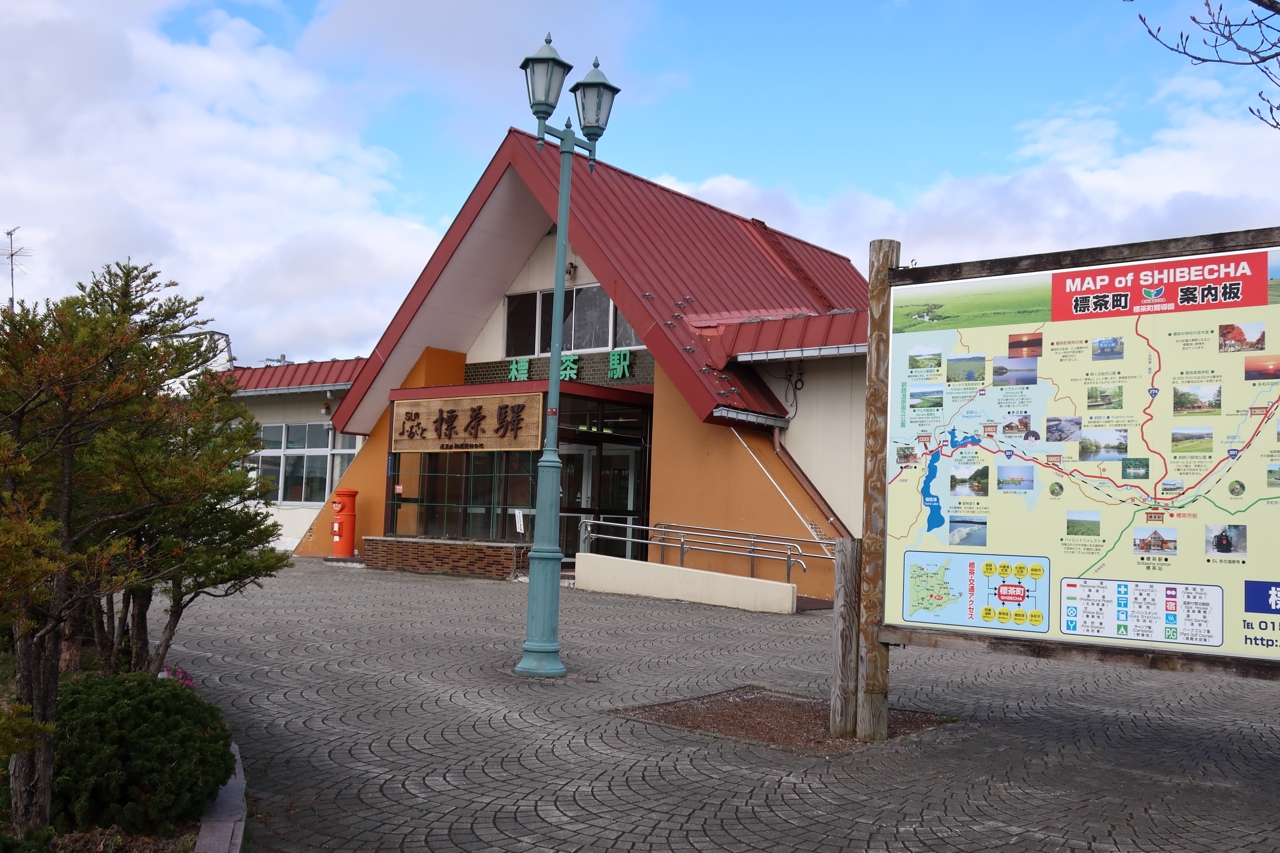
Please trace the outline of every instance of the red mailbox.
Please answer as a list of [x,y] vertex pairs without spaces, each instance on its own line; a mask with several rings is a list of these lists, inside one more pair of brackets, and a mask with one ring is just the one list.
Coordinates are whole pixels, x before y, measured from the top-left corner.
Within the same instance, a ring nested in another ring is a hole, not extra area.
[[355,527],[356,515],[355,508],[358,491],[349,489],[335,489],[333,497],[334,518],[332,528],[334,545],[333,557],[355,557]]

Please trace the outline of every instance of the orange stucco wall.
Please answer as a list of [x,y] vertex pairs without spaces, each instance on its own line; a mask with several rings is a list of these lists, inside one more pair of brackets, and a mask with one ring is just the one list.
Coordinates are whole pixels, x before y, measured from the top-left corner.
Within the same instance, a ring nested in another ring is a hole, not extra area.
[[[356,503],[356,548],[363,551],[362,537],[383,535],[386,500],[390,405],[388,405],[336,488],[353,489],[358,491]],[[465,354],[428,347],[409,372],[400,387],[425,387],[460,384],[464,381]],[[332,555],[332,533],[333,511],[331,502],[327,501],[294,552],[298,556],[328,557]]]
[[399,388],[416,388],[463,384],[466,354],[429,347],[425,349],[418,360],[408,373]]
[[[650,523],[667,522],[792,537],[815,538],[808,524],[813,523],[829,538],[838,536],[816,505],[774,452],[771,434],[757,430],[706,424],[700,421],[662,369],[655,367],[650,502]],[[832,599],[835,581],[830,560],[809,560],[808,572],[793,571],[792,579],[801,595]],[[685,566],[747,576],[750,568],[745,557],[689,552],[685,559]],[[786,567],[781,562],[757,561],[755,577],[783,581]],[[675,564],[679,559],[674,549],[667,549],[666,562]],[[659,548],[650,548],[650,560],[660,560]]]

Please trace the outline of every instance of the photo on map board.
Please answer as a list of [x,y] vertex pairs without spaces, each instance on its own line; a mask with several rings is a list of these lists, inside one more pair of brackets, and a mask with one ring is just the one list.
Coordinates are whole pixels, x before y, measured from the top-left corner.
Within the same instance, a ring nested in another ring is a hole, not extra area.
[[1101,516],[1100,511],[1091,511],[1069,510],[1066,516],[1066,536],[1101,536]]
[[1019,358],[997,357],[993,359],[992,386],[1027,386],[1036,385],[1038,358]]
[[928,345],[917,345],[910,348],[908,352],[908,368],[914,370],[936,370],[942,367],[942,352],[936,346]]
[[946,382],[951,383],[976,382],[985,382],[986,372],[986,359],[984,354],[949,357],[946,362]]
[[1128,453],[1128,429],[1091,429],[1082,431],[1079,449],[1079,460],[1084,461],[1115,461],[1123,459]]
[[1167,556],[1177,556],[1177,529],[1161,527],[1136,527],[1133,531],[1133,553],[1137,555],[1160,554]]
[[941,384],[924,384],[909,386],[909,409],[941,409],[943,405],[945,386]]
[[1031,428],[1031,422],[1030,415],[1026,413],[1008,413],[1002,416],[1001,433],[1007,435],[1022,435],[1028,432]]
[[1091,341],[1092,360],[1097,361],[1115,360],[1124,359],[1124,340],[1122,336],[1098,338]]
[[1280,464],[1269,464],[1267,467],[1267,488],[1280,488]]
[[1010,358],[1040,358],[1043,354],[1043,332],[1038,332],[1024,334],[1008,335],[1009,345],[1008,354]]
[[1228,487],[1228,491],[1231,496],[1236,497],[1244,495],[1246,491],[1246,486],[1242,481],[1234,480],[1229,483]]
[[1029,491],[1034,489],[1034,465],[998,465],[997,470],[997,490],[1002,491]]
[[1280,304],[1280,250],[1273,250],[1269,252],[1268,271],[1268,304]]
[[1231,525],[1205,524],[1205,553],[1209,556],[1236,556],[1243,557],[1247,555],[1247,525]]
[[973,465],[955,465],[951,467],[950,482],[950,492],[951,496],[974,497],[985,497],[989,495],[989,467],[985,465],[981,466]]
[[1052,497],[1060,497],[1064,491],[1063,485],[1059,482],[1054,482],[1049,487],[1049,492]]
[[1219,325],[1219,353],[1265,350],[1265,323],[1261,322],[1240,324],[1232,323]]
[[1144,480],[1149,479],[1150,473],[1150,462],[1149,458],[1126,458],[1121,461],[1121,473],[1122,479],[1127,479]]
[[894,289],[893,301],[892,330],[894,334],[917,331],[972,328],[1016,324],[1032,324],[1045,323],[1051,321],[1051,273],[1037,273],[994,280],[974,280]]
[[913,464],[918,461],[918,451],[916,445],[897,445],[895,449],[896,453],[896,460],[898,464],[903,465]]
[[1160,482],[1159,489],[1161,497],[1171,497],[1181,495],[1185,490],[1185,480],[1180,479],[1165,479]]
[[1244,362],[1245,379],[1249,381],[1265,381],[1280,380],[1280,356],[1274,355],[1254,355],[1245,357]]
[[1079,415],[1074,417],[1047,417],[1046,424],[1045,440],[1049,442],[1075,442],[1080,440],[1082,429],[1082,419]]
[[957,545],[973,547],[987,547],[987,518],[982,516],[952,516],[949,520],[949,534],[948,541],[950,545]]
[[1222,402],[1222,385],[1196,385],[1194,386],[1175,386],[1173,390],[1173,417],[1217,416],[1221,414]]
[[1187,453],[1210,453],[1213,449],[1213,428],[1201,427],[1189,427],[1187,428],[1173,428],[1171,434],[1172,452],[1176,454]]
[[1087,408],[1091,411],[1100,410],[1118,410],[1123,408],[1123,386],[1091,386],[1086,389]]

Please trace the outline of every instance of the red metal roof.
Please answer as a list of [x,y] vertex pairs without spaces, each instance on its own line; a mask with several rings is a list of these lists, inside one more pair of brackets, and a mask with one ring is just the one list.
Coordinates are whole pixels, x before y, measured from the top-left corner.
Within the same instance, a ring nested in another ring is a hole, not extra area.
[[727,364],[734,357],[749,353],[854,345],[865,345],[867,341],[868,312],[845,310],[822,315],[811,315],[728,322],[702,326],[697,330],[717,369]]
[[[726,363],[723,352],[711,350],[695,323],[706,325],[731,319],[780,318],[868,308],[868,283],[847,258],[614,167],[600,161],[590,173],[584,156],[575,156],[569,241],[700,418],[714,421],[713,410],[719,406],[785,418],[788,412],[751,368]],[[334,417],[335,427],[343,429],[474,220],[505,170],[514,169],[553,221],[557,207],[560,154],[555,144],[538,151],[535,136],[512,128],[376,348],[377,359],[364,367]]]
[[309,362],[274,366],[232,368],[240,390],[295,389],[317,386],[332,386],[352,383],[361,368],[368,359],[359,357],[351,359]]

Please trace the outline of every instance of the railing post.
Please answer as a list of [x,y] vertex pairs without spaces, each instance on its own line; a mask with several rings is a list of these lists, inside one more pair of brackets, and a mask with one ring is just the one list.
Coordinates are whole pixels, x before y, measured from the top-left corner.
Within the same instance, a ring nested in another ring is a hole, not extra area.
[[786,582],[791,584],[792,558],[792,550],[789,544],[786,547]]
[[750,577],[754,578],[755,576],[754,568],[755,564],[755,536],[752,534],[749,541],[748,553],[750,554],[749,562],[750,572]]
[[680,567],[684,567],[685,561],[686,546],[685,545],[685,536],[683,532],[680,533],[680,556],[679,563]]

